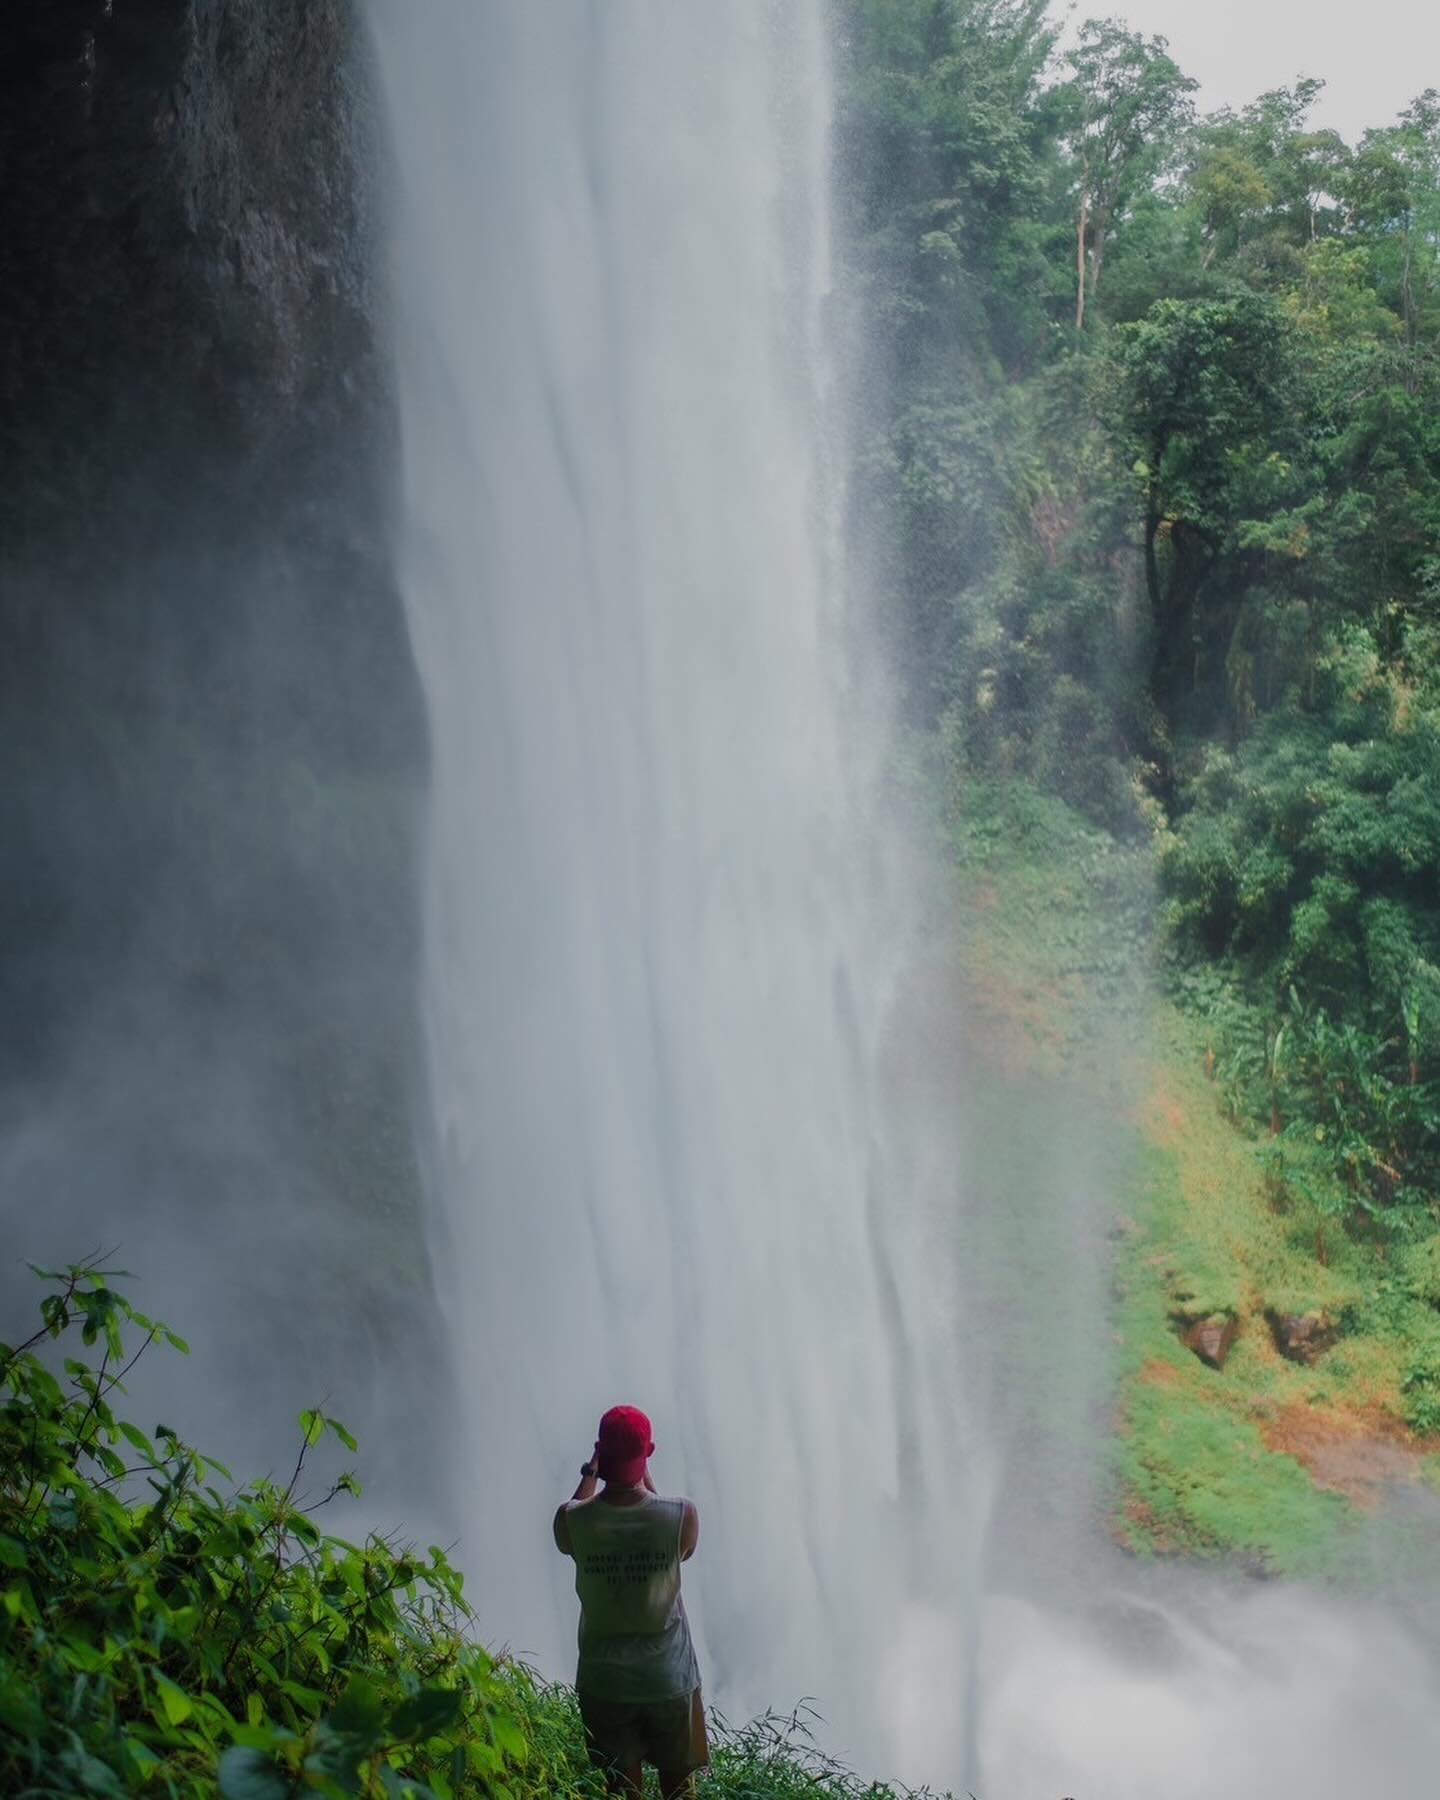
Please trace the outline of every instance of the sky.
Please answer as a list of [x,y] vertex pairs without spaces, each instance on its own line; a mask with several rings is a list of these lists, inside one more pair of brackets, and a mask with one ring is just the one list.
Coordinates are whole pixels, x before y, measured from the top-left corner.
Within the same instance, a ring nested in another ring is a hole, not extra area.
[[1195,98],[1202,111],[1245,102],[1302,74],[1323,77],[1328,85],[1311,118],[1317,127],[1335,129],[1353,143],[1367,127],[1392,123],[1396,114],[1427,87],[1440,88],[1440,0],[1081,0],[1075,18],[1117,16],[1136,30],[1167,37],[1173,58],[1202,85]]

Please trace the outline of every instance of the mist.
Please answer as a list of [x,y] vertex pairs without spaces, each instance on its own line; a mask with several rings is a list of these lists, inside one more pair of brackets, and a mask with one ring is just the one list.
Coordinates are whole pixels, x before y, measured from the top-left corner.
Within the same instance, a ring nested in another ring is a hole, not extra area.
[[395,145],[401,423],[406,515],[400,562],[433,729],[425,994],[437,1151],[435,1238],[442,1306],[455,1349],[464,1538],[487,1631],[561,1674],[575,1632],[568,1574],[542,1529],[612,1402],[642,1403],[656,1420],[658,1481],[704,1498],[706,1568],[693,1605],[713,1697],[738,1716],[810,1691],[879,1753],[864,1690],[904,1648],[911,1605],[966,1579],[966,1552],[916,1559],[942,1487],[947,1519],[971,1502],[964,1477],[919,1481],[952,1447],[907,1372],[913,1334],[899,1307],[928,1319],[929,1354],[947,1343],[941,1295],[916,1264],[875,1083],[890,991],[898,975],[900,869],[886,864],[866,717],[873,704],[846,596],[840,525],[840,373],[825,326],[832,279],[826,176],[829,91],[821,8],[698,15],[454,7],[439,32],[375,15]]
[[[464,1555],[488,1633],[567,1677],[575,1602],[545,1529],[609,1403],[637,1402],[655,1418],[657,1480],[701,1502],[704,1545],[687,1585],[710,1700],[733,1717],[815,1696],[828,1744],[872,1771],[988,1793],[1261,1794],[1299,1778],[1315,1793],[1408,1792],[1440,1746],[1426,1703],[1429,1659],[1398,1621],[1327,1598],[1134,1572],[1104,1539],[1096,1501],[1106,1406],[1106,1126],[1081,1088],[1036,1096],[1048,1243],[1016,1319],[1003,1163],[966,1081],[982,1063],[942,924],[945,883],[894,775],[893,715],[874,678],[879,643],[863,575],[886,560],[847,529],[844,432],[865,372],[835,273],[829,135],[832,99],[823,8],[732,7],[710,14],[449,4],[421,23],[377,7],[374,21],[391,131],[404,511],[398,557],[434,741],[426,878],[425,1016],[436,1147],[431,1221],[441,1305],[456,1360],[456,1466]],[[1061,1371],[1042,1375],[1024,1344],[1031,1330],[1065,1346]]]

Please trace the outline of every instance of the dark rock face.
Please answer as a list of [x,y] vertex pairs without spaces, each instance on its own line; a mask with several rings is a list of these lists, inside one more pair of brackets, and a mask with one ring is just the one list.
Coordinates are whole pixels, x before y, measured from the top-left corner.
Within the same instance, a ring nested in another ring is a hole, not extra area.
[[[391,418],[377,330],[368,170],[375,162],[363,43],[348,0],[50,0],[10,10],[0,28],[0,1212],[11,1255],[63,1260],[118,1242],[124,1264],[179,1288],[152,1302],[209,1352],[213,1380],[246,1358],[244,1389],[217,1441],[276,1407],[280,1424],[322,1390],[342,1418],[380,1417],[391,1365],[413,1356],[428,1286],[418,1216],[415,838],[427,759],[420,695],[383,534]],[[0,1270],[6,1317],[31,1294]]]
[[1199,1359],[1217,1370],[1222,1369],[1231,1349],[1239,1334],[1239,1321],[1229,1314],[1218,1314],[1208,1318],[1186,1322],[1182,1321],[1181,1340]]
[[1339,1340],[1340,1331],[1324,1312],[1308,1312],[1301,1314],[1269,1314],[1268,1318],[1277,1349],[1287,1359],[1310,1366]]

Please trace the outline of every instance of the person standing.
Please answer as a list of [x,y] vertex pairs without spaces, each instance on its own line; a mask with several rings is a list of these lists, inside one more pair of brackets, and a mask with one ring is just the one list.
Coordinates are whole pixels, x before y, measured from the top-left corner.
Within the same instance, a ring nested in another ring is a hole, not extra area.
[[610,1791],[638,1798],[643,1792],[643,1763],[655,1764],[665,1800],[691,1794],[691,1774],[709,1761],[698,1665],[681,1596],[680,1564],[692,1556],[700,1538],[698,1512],[688,1499],[658,1495],[647,1466],[654,1449],[649,1418],[633,1406],[615,1406],[602,1416],[592,1458],[583,1464],[575,1494],[555,1511],[553,1530],[556,1548],[576,1561],[575,1585],[581,1608],[576,1686],[590,1757],[604,1771]]

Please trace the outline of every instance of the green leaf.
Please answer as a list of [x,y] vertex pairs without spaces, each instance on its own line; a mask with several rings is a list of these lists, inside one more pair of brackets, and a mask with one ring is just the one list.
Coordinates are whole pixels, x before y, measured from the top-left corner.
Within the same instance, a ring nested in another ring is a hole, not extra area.
[[324,1704],[324,1696],[321,1692],[290,1679],[284,1679],[279,1685],[280,1691],[303,1707],[312,1712],[319,1712]]
[[260,1751],[268,1756],[281,1744],[289,1744],[296,1741],[296,1734],[283,1727],[263,1722],[255,1726],[248,1723],[235,1725],[230,1735],[235,1745]]
[[23,1616],[32,1621],[39,1616],[33,1594],[27,1581],[20,1579],[0,1590],[0,1604],[12,1619]]
[[390,1720],[390,1730],[397,1739],[424,1739],[438,1734],[454,1723],[461,1710],[463,1696],[455,1689],[428,1688],[423,1689],[396,1709]]
[[167,1722],[173,1727],[183,1723],[190,1717],[193,1710],[193,1702],[186,1693],[167,1677],[157,1672],[154,1677],[157,1693]]
[[101,1465],[111,1479],[117,1479],[125,1475],[125,1466],[123,1460],[105,1445],[93,1443],[86,1446],[87,1450]]
[[503,1756],[496,1746],[475,1738],[465,1745],[465,1751],[467,1762],[471,1770],[483,1776],[488,1776],[499,1771],[503,1763]]
[[345,1585],[354,1595],[363,1600],[366,1596],[366,1589],[364,1569],[365,1565],[360,1557],[353,1555],[345,1558],[339,1566],[339,1572]]
[[18,1737],[32,1737],[38,1735],[44,1728],[44,1715],[31,1694],[18,1691],[12,1687],[0,1688],[0,1724],[8,1728]]
[[25,1547],[19,1540],[0,1533],[0,1565],[12,1569],[24,1568],[27,1564],[27,1552]]
[[149,1438],[137,1427],[126,1421],[117,1421],[117,1429],[131,1445],[147,1457],[154,1458],[154,1448]]
[[331,1417],[327,1417],[325,1423],[336,1437],[348,1451],[353,1453],[357,1451],[357,1440],[341,1422]]
[[506,1714],[497,1712],[490,1721],[493,1736],[497,1746],[510,1761],[523,1766],[529,1756],[529,1745],[519,1725]]
[[325,1429],[325,1421],[323,1415],[315,1409],[305,1409],[299,1416],[299,1424],[306,1447],[313,1446],[318,1443]]
[[405,1776],[388,1764],[382,1764],[379,1771],[381,1781],[389,1800],[437,1800],[432,1791],[427,1785],[412,1777]]
[[85,1792],[107,1796],[120,1794],[122,1790],[116,1773],[110,1766],[77,1747],[74,1753],[73,1762],[75,1773]]
[[224,1800],[287,1800],[292,1786],[277,1770],[272,1762],[258,1750],[233,1744],[220,1757],[217,1771],[219,1791]]
[[355,1674],[350,1677],[340,1699],[328,1718],[329,1725],[338,1733],[377,1742],[384,1723],[384,1704],[377,1689],[361,1675]]

